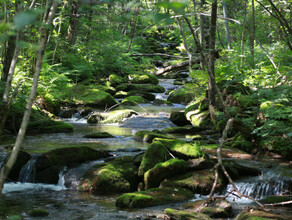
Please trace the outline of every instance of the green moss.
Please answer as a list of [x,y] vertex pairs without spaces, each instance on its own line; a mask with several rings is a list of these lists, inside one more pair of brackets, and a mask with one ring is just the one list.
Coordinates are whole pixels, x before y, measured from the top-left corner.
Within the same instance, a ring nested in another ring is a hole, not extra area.
[[286,217],[288,216],[284,216],[275,214],[262,211],[256,211],[258,210],[251,212],[244,212],[239,214],[234,220],[265,220],[272,219],[283,220],[290,219]]
[[182,220],[211,220],[211,218],[209,216],[199,212],[190,212],[179,210],[171,209],[169,208],[164,210],[165,214],[166,215],[167,215],[169,219]]
[[36,209],[32,210],[29,214],[30,216],[35,217],[44,217],[49,215],[49,212],[45,210],[41,209]]
[[121,76],[116,74],[112,74],[109,76],[109,80],[110,84],[114,86],[114,85],[118,85],[124,83],[126,80]]
[[132,90],[134,91],[129,91],[127,96],[140,96],[147,100],[152,101],[156,100],[155,99],[155,95],[149,92],[145,92],[144,90]]
[[7,220],[21,220],[24,218],[20,215],[14,215],[7,217]]
[[123,104],[123,102],[129,101],[134,102],[139,104],[142,103],[148,103],[150,102],[142,97],[138,96],[129,96],[127,97],[123,100],[121,104]]
[[127,88],[126,92],[127,91],[134,90],[146,92],[155,93],[163,93],[165,92],[165,88],[161,86],[157,85],[147,84],[130,84]]
[[144,74],[142,75],[134,75],[134,78],[132,80],[133,83],[141,84],[148,83],[155,84],[155,85],[159,83],[159,82],[156,76],[151,74]]
[[120,208],[140,208],[153,206],[172,203],[175,203],[187,200],[193,197],[193,193],[190,191],[185,189],[175,188],[166,188],[162,189],[158,188],[153,188],[148,190],[139,192],[132,193],[128,193],[124,194],[117,199],[116,202],[116,206]]
[[[268,197],[259,201],[262,203],[266,203],[271,204],[284,202],[289,201],[291,201],[291,197],[285,196],[270,196]],[[290,205],[291,207],[291,204]]]
[[123,157],[115,160],[102,165],[94,166],[83,176],[82,181],[79,186],[79,189],[83,191],[89,191],[96,194],[101,195],[129,192],[137,189],[138,181],[137,170],[137,166],[133,163],[134,159],[131,157]]
[[145,189],[147,189],[159,186],[161,181],[170,176],[172,176],[179,173],[180,174],[185,173],[187,170],[187,162],[183,160],[179,159],[170,159],[170,160],[160,163],[156,164],[154,167],[147,171],[144,175]]
[[114,96],[116,98],[126,98],[124,97],[128,96],[128,92],[122,91],[117,92]]
[[[162,187],[177,187],[186,188],[193,191],[195,193],[197,193],[205,195],[209,194],[214,182],[214,171],[212,170],[197,170],[199,171],[192,172],[182,175],[180,175],[176,177],[168,178],[164,181],[161,184]],[[222,176],[223,175],[219,175],[218,184],[215,186],[217,191],[223,188],[224,182]]]
[[195,92],[194,92],[191,90],[185,88],[181,88],[181,89],[174,91],[170,93],[168,98],[167,101],[169,101],[173,103],[183,104],[187,104],[193,100],[195,99]]
[[117,102],[109,93],[105,92],[103,88],[101,86],[89,85],[84,85],[76,84],[72,89],[71,93],[71,97],[73,97],[74,101],[78,103],[79,104],[83,104],[87,106],[101,108],[110,107],[117,104]]
[[85,138],[114,138],[114,136],[106,132],[98,132],[96,133],[95,133],[84,135]]
[[134,140],[138,141],[151,143],[152,142],[154,138],[173,138],[165,134],[152,131],[141,130],[141,131],[136,132],[134,136]]
[[153,105],[162,106],[169,106],[174,105],[169,101],[164,100],[156,99],[153,101]]
[[138,175],[140,176],[144,176],[144,173],[148,170],[155,166],[158,163],[163,162],[171,158],[167,150],[161,143],[157,142],[154,143],[152,143],[147,149],[143,157],[139,168]]
[[200,147],[198,146],[194,143],[189,143],[176,139],[163,139],[157,138],[153,141],[160,143],[172,152],[178,155],[183,158],[199,158],[204,156],[204,154]]
[[194,134],[198,132],[202,131],[202,129],[198,127],[189,126],[186,126],[182,127],[171,127],[163,129],[162,132],[168,133],[185,134]]
[[135,111],[127,109],[123,109],[125,110],[117,110],[105,113],[95,113],[90,116],[87,120],[88,123],[97,123],[104,124],[115,123],[119,123],[123,121],[123,119],[131,117],[132,115],[136,115],[139,114],[135,112]]
[[190,121],[193,126],[204,127],[212,126],[212,125],[209,119],[209,112],[207,111],[203,111],[202,113],[199,109],[194,111],[190,111],[186,114],[186,118]]

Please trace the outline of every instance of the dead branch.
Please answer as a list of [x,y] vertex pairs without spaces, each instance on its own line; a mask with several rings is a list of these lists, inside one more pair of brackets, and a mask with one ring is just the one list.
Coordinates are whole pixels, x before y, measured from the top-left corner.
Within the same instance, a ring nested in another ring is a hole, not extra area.
[[[176,64],[163,68],[159,69],[155,74],[156,75],[160,75],[170,71],[178,70],[186,67],[189,66],[189,61],[185,61],[187,62],[184,62]],[[192,64],[198,64],[200,63],[200,59],[198,58],[196,58],[192,60]]]

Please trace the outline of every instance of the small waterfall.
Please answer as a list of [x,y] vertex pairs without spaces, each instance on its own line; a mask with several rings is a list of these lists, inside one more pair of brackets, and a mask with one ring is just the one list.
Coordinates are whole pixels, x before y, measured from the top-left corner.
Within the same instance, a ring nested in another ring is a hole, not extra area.
[[26,182],[30,182],[34,183],[35,181],[35,177],[36,173],[35,164],[37,160],[37,156],[33,156],[27,163],[26,165],[22,167],[19,176],[18,181],[23,183]]
[[62,189],[66,189],[65,184],[65,177],[64,173],[67,171],[67,167],[65,167],[60,171],[59,175],[59,179],[57,185],[58,186],[62,188]]

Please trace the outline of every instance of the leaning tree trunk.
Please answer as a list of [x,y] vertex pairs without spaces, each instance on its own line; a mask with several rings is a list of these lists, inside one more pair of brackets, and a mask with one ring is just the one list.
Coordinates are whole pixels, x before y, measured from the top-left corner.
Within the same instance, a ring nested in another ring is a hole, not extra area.
[[57,7],[57,0],[53,0],[49,12],[48,17],[45,23],[41,28],[40,33],[39,50],[38,55],[33,82],[30,93],[21,125],[13,148],[11,153],[8,158],[2,166],[0,172],[0,196],[4,186],[4,183],[17,158],[19,152],[22,144],[29,120],[31,113],[33,102],[35,100],[37,89],[39,77],[42,65],[42,63],[46,47],[48,36],[48,27],[51,26]]

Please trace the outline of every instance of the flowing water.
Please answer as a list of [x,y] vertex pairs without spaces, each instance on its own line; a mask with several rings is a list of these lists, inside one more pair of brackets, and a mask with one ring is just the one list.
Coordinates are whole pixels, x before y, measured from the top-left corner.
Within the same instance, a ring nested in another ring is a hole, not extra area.
[[[119,210],[115,207],[115,196],[96,196],[85,193],[81,193],[76,190],[80,178],[87,169],[96,164],[104,162],[103,160],[92,161],[70,169],[64,168],[59,176],[59,181],[57,185],[43,184],[34,183],[34,164],[38,154],[58,147],[71,146],[81,143],[97,149],[106,149],[111,151],[115,157],[138,154],[145,150],[149,144],[133,141],[133,135],[140,130],[145,130],[162,129],[174,126],[168,119],[170,112],[185,109],[184,105],[162,106],[156,106],[149,104],[145,104],[134,108],[139,114],[118,124],[96,125],[91,125],[87,124],[85,119],[78,117],[63,120],[74,125],[74,132],[66,134],[44,134],[31,136],[27,136],[24,142],[23,147],[26,151],[35,154],[22,169],[18,182],[15,183],[11,182],[5,184],[2,197],[0,199],[0,219],[7,219],[7,217],[15,215],[20,215],[25,219],[31,219],[29,212],[33,209],[45,209],[51,214],[47,217],[41,219],[112,219],[116,220],[121,219],[144,219],[149,216],[158,215],[162,216],[164,207],[174,207],[175,205],[158,206],[153,208],[139,209],[133,211]],[[291,170],[283,170],[276,162],[267,166],[267,162],[249,161],[240,161],[245,164],[249,162],[249,166],[261,168],[263,171],[263,175],[258,177],[247,177],[235,182],[238,188],[241,192],[260,199],[269,195],[282,194],[291,182],[291,178],[292,174]],[[107,132],[115,136],[114,138],[98,139],[89,139],[82,137],[86,134],[94,132]],[[238,211],[247,204],[252,204],[252,201],[231,196],[229,199]],[[161,80],[161,84],[168,90],[176,89],[178,87],[172,85],[173,80]],[[0,166],[6,155],[0,151]],[[160,99],[166,99],[167,95],[163,94],[156,94]],[[201,196],[195,195],[193,200],[205,198]],[[227,192],[233,189],[229,184],[225,192]],[[5,144],[13,143],[13,140],[6,140]],[[186,136],[182,135],[178,138],[186,139]],[[285,210],[292,216],[292,213]]]

